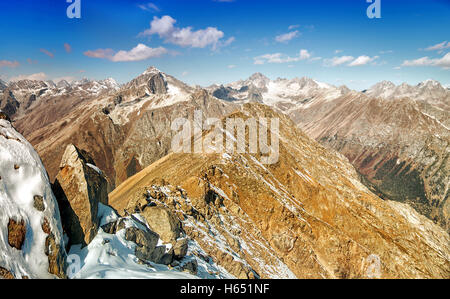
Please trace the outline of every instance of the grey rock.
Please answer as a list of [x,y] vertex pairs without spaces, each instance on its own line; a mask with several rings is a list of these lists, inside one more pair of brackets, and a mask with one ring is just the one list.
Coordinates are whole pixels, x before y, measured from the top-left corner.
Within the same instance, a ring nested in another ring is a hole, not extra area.
[[166,94],[168,90],[167,89],[167,84],[164,79],[164,78],[161,73],[159,73],[154,75],[153,75],[148,82],[148,86],[151,93],[154,94]]

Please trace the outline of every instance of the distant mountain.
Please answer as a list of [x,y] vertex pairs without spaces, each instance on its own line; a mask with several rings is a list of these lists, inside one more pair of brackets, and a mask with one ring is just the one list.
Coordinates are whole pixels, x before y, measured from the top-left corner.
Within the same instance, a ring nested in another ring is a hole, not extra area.
[[224,100],[231,101],[256,102],[262,103],[273,106],[285,111],[314,100],[329,100],[343,95],[349,92],[348,88],[344,87],[337,87],[308,78],[296,78],[291,80],[285,79],[278,79],[273,81],[258,72],[247,79],[239,81],[223,86],[211,86],[208,89],[213,95]]
[[375,85],[366,91],[367,96],[378,97],[386,99],[390,98],[391,99],[408,98],[429,104],[432,104],[445,109],[450,109],[450,92],[437,81],[433,80],[426,80],[415,86],[412,86],[405,83],[398,86],[390,82],[384,81]]
[[[27,114],[29,109],[38,110],[42,109],[45,110],[48,106],[48,102],[61,102],[58,100],[70,98],[75,101],[83,101],[87,99],[114,92],[118,90],[119,86],[114,79],[108,79],[99,81],[84,79],[79,81],[75,81],[70,83],[65,80],[60,80],[57,85],[52,81],[23,80],[10,82],[5,90],[8,90],[8,97],[16,99],[19,104],[15,111],[10,111],[10,116],[15,119],[22,117]],[[2,105],[6,105],[4,99]],[[58,103],[66,105],[69,103]]]

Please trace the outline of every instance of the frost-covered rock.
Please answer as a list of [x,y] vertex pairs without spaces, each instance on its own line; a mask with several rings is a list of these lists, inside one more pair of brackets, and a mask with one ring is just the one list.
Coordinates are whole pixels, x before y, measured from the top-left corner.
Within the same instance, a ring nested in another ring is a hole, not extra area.
[[107,181],[102,171],[96,166],[94,162],[87,153],[70,144],[67,147],[62,159],[60,170],[55,180],[54,189],[60,208],[63,220],[62,224],[69,237],[70,244],[82,244],[83,246],[90,243],[95,236],[99,227],[99,221],[97,216],[99,203],[107,204],[108,200],[107,189]]
[[39,156],[33,148],[12,126],[6,114],[0,111],[0,277],[9,278],[47,278],[64,277],[64,267],[65,255],[60,217],[56,200],[52,192],[47,174]]

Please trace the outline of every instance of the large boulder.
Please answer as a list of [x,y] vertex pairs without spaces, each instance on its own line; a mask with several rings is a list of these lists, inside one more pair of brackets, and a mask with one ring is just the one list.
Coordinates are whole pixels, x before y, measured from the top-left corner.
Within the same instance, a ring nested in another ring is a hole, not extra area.
[[182,232],[182,228],[181,223],[177,217],[167,208],[159,206],[154,206],[152,207],[146,207],[142,213],[141,213],[151,229],[159,235],[162,240],[166,243],[175,243],[177,239],[181,236]]
[[71,144],[67,146],[60,165],[60,170],[56,178],[54,186],[54,191],[59,203],[63,221],[62,225],[69,238],[71,244],[81,244],[84,246],[90,243],[96,235],[99,227],[98,210],[99,203],[108,205],[107,184],[107,180],[102,171],[97,168],[94,162],[85,151],[79,149],[75,146]]
[[173,259],[173,255],[170,251],[168,254],[166,246],[157,246],[159,241],[159,236],[155,232],[148,230],[144,230],[134,227],[128,227],[125,232],[125,239],[132,242],[136,244],[135,254],[137,258],[145,262],[153,262],[158,264],[162,264],[169,265]]
[[12,126],[6,113],[0,110],[0,278],[41,278],[45,279],[58,277],[65,278],[65,253],[60,215],[57,202],[52,191],[48,176],[39,156],[33,148]]

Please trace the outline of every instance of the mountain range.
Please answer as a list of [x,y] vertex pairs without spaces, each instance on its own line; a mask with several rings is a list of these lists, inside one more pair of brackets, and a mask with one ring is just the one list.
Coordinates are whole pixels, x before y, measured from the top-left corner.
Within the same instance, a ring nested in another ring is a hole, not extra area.
[[[112,79],[98,81],[84,80],[72,82],[24,81],[0,83],[0,109],[4,115],[5,137],[23,135],[36,150],[43,162],[44,184],[51,184],[62,215],[62,230],[78,236],[87,226],[91,237],[85,239],[84,249],[65,244],[67,251],[95,259],[105,248],[98,245],[107,242],[111,246],[132,238],[145,253],[133,252],[141,262],[171,265],[175,270],[197,268],[189,273],[205,278],[390,278],[449,277],[450,248],[449,159],[450,152],[449,115],[450,91],[436,81],[429,80],[413,86],[384,81],[362,92],[305,78],[271,80],[258,72],[245,80],[203,88],[191,86],[151,66],[143,74],[120,86]],[[273,117],[280,119],[280,160],[273,165],[263,165],[259,154],[177,154],[170,150],[175,132],[170,127],[177,118],[193,119],[195,111],[200,111],[204,119],[250,118]],[[70,182],[84,182],[80,186],[107,191],[110,197],[86,195],[87,204],[82,206]],[[152,239],[147,229],[159,234],[161,245],[140,244],[132,234],[146,234],[146,240]],[[96,277],[97,265],[87,262],[80,273],[81,277]],[[190,249],[178,259],[170,248],[180,246],[184,237]],[[71,212],[77,214],[82,230],[66,225]],[[152,222],[156,219],[166,219],[171,229],[162,231]],[[85,175],[79,177],[69,169],[79,167]],[[2,265],[0,259],[0,266],[11,272],[19,266]],[[180,237],[163,240],[170,231]],[[139,277],[148,271],[132,267]],[[105,205],[111,205],[107,222]],[[12,216],[8,214],[1,219],[7,222]],[[11,119],[14,128],[10,128],[6,118]],[[69,213],[60,207],[72,207]],[[115,278],[117,268],[109,274]]]

